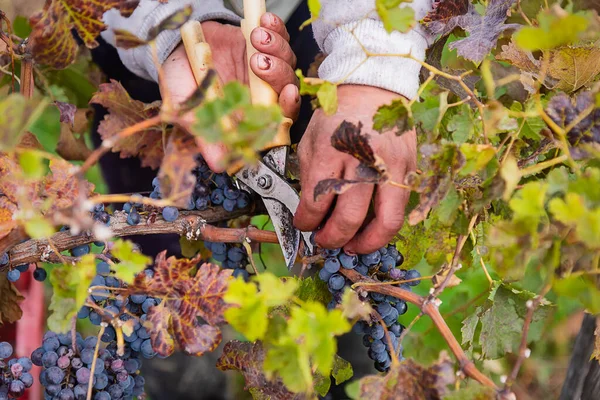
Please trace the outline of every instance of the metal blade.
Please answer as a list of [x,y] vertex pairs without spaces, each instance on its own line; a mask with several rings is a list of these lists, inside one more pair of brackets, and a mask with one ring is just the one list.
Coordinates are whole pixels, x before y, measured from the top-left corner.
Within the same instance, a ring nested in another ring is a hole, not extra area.
[[[236,174],[236,178],[246,185],[260,196],[261,196],[273,223],[288,268],[292,268],[297,255],[300,241],[300,232],[293,225],[293,220],[294,214],[299,202],[299,197],[296,191],[285,181],[281,175],[272,168],[261,162],[255,166],[247,167],[243,169]],[[276,163],[283,158],[285,163],[285,154],[275,150],[274,154],[268,155],[269,163]]]

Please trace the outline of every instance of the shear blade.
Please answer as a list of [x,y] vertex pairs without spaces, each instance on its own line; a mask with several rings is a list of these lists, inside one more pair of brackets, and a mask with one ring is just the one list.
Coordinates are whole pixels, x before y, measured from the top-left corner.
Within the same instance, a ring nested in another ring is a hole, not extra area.
[[283,253],[288,270],[294,266],[295,260],[298,253],[300,238],[300,231],[293,226],[293,216],[283,204],[276,200],[266,198],[263,199],[265,206],[272,221]]

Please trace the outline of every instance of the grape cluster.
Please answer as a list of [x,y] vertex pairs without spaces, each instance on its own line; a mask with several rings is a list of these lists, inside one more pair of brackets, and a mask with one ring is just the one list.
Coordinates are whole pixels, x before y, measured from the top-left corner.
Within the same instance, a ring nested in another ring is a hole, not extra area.
[[232,212],[237,209],[242,209],[248,206],[250,202],[250,196],[244,191],[237,188],[234,184],[230,176],[225,173],[214,173],[208,166],[200,154],[196,158],[197,166],[191,171],[196,178],[196,182],[193,193],[190,200],[189,209],[205,210],[211,206],[221,206],[228,212]]
[[223,268],[229,269],[233,269],[233,276],[236,277],[241,276],[246,280],[249,276],[247,269],[246,269],[249,263],[248,255],[244,247],[238,244],[221,243],[205,241],[204,243],[206,248],[212,252],[212,258],[216,261],[220,263]]
[[59,334],[49,331],[44,336],[42,346],[34,351],[31,356],[31,360],[34,364],[43,367],[40,377],[40,382],[45,389],[45,399],[62,400],[82,400],[86,398],[89,384],[91,379],[93,400],[116,400],[120,399],[129,400],[144,393],[144,379],[138,374],[142,362],[127,348],[122,356],[117,355],[116,343],[99,349],[95,362],[94,356],[98,338],[91,336],[84,339],[78,332],[76,336],[76,342],[73,346],[71,335]]
[[92,211],[92,215],[93,219],[107,225],[110,223],[110,218],[111,218],[110,214],[106,211],[105,212],[105,208],[103,204],[97,204],[93,207]]
[[[109,289],[94,288],[90,296],[98,307],[92,308],[84,305],[78,312],[78,318],[83,319],[88,318],[93,325],[99,326],[103,321],[107,322],[118,318],[124,322],[133,319],[133,330],[131,334],[124,334],[124,340],[126,345],[136,356],[139,352],[145,358],[153,358],[156,354],[151,346],[150,334],[143,324],[147,319],[147,314],[150,308],[160,303],[160,299],[141,294],[134,294],[125,296],[117,291],[112,295]],[[98,261],[96,268],[97,274],[92,281],[91,287],[103,287],[120,289],[125,287],[124,283],[113,275],[110,265],[104,261]],[[105,328],[101,341],[110,344],[116,340],[116,330],[110,325]],[[155,272],[151,269],[147,269],[142,272],[150,279]]]
[[[408,290],[419,284],[420,273],[415,270],[407,270],[398,268],[404,263],[404,257],[394,246],[390,245],[369,254],[359,255],[350,255],[339,249],[330,250],[326,249],[321,251],[324,258],[323,268],[319,272],[319,278],[327,283],[329,291],[333,294],[333,299],[328,305],[329,310],[335,308],[341,300],[343,291],[352,284],[339,272],[341,268],[352,269],[364,276],[370,276],[378,280],[382,278],[388,281],[410,281],[396,285]],[[375,361],[375,369],[384,372],[388,370],[391,364],[391,351],[396,352],[400,357],[402,350],[398,340],[405,327],[398,322],[398,317],[408,312],[406,301],[374,292],[366,293],[359,293],[361,300],[370,302],[381,317],[389,332],[389,340],[385,335],[384,327],[376,321],[367,322],[363,321],[358,322],[352,329],[357,333],[363,335],[363,343],[368,349],[368,356]]]
[[30,372],[32,365],[32,361],[26,357],[8,359],[13,355],[13,348],[9,342],[0,342],[0,400],[6,400],[10,398],[18,398],[22,396],[26,388],[32,387],[33,381],[33,377]]
[[[566,93],[560,93],[554,96],[548,103],[546,111],[548,115],[556,124],[562,128],[566,128],[586,110],[591,107],[593,108],[595,101],[593,93],[588,91],[580,93],[575,99],[571,99]],[[580,143],[587,143],[591,142],[600,143],[600,108],[595,107],[588,115],[576,124],[567,134],[568,140],[572,145],[576,145]]]

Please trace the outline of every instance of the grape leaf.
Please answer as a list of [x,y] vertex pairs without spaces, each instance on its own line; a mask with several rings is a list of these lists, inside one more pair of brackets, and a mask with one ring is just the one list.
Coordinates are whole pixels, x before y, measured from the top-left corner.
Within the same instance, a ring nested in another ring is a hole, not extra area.
[[448,46],[452,50],[456,49],[459,56],[477,63],[481,62],[494,48],[499,37],[505,30],[519,28],[519,24],[504,24],[514,0],[489,0],[485,15],[480,15],[469,0],[441,0],[436,3],[434,8],[423,18],[422,23],[430,34],[446,36],[458,26],[469,33],[468,37],[453,42]]
[[152,263],[152,259],[135,250],[134,244],[130,241],[119,239],[113,243],[111,251],[112,255],[119,260],[118,266],[115,270],[115,276],[126,284],[130,284],[134,282],[135,275],[144,270],[146,266],[150,265]]
[[[79,109],[74,112],[73,121],[61,123],[60,136],[56,148],[57,153],[66,160],[73,161],[84,161],[92,152],[87,146],[85,139],[85,133],[88,129],[87,110]],[[76,133],[80,134],[76,137]]]
[[21,319],[23,313],[19,305],[19,303],[25,299],[11,282],[7,278],[5,272],[0,272],[0,293],[2,294],[0,297],[0,326],[3,324],[11,324]]
[[149,43],[147,41],[142,39],[130,32],[122,29],[113,29],[114,34],[115,46],[119,48],[126,49],[131,49],[136,48],[140,46],[146,45]]
[[[600,72],[600,65],[597,61],[600,57],[600,50],[597,46],[589,45],[581,45],[577,46],[562,46],[544,52],[544,56],[549,58],[549,62],[543,83],[547,88],[565,91],[570,93],[590,84]],[[541,79],[540,72],[542,65],[541,60],[534,57],[531,52],[519,48],[513,39],[508,45],[502,45],[502,52],[495,57],[499,60],[507,61],[521,70],[521,75],[526,74],[537,79]]]
[[[479,345],[485,358],[494,359],[502,357],[505,353],[517,351],[522,335],[523,325],[528,309],[526,303],[536,297],[535,293],[517,289],[511,286],[499,282],[495,282],[485,304],[477,308],[475,312],[463,321],[463,344],[470,343]],[[545,320],[550,314],[552,307],[548,301],[542,300],[541,304],[534,314],[528,337],[528,343],[538,340],[541,336]],[[481,328],[478,338],[474,337],[479,323]]]
[[71,30],[75,29],[80,37],[88,48],[98,47],[97,37],[106,27],[102,20],[103,13],[110,9],[118,8],[123,16],[129,16],[137,6],[138,1],[126,0],[106,0],[102,1],[90,0],[50,0],[45,3],[44,10],[30,17],[30,23],[33,31],[29,37],[32,53],[36,62],[50,66],[57,69],[65,68],[75,61],[78,46]]
[[399,135],[413,128],[414,126],[414,121],[411,110],[406,100],[402,97],[400,99],[394,101],[388,105],[381,106],[373,118],[373,129],[381,133],[383,133],[392,129],[396,128],[396,134]]
[[248,342],[230,341],[224,346],[222,354],[218,361],[216,367],[223,371],[234,370],[241,372],[245,379],[245,389],[250,391],[254,399],[302,400],[306,397],[301,394],[297,394],[290,392],[279,378],[269,380],[265,376],[263,369],[263,365],[265,357],[265,351],[261,342],[252,343]]
[[73,126],[75,122],[75,114],[78,108],[74,105],[69,103],[58,101],[54,101],[54,104],[58,109],[60,113],[60,117],[59,119],[61,123],[65,123]]
[[[145,104],[140,101],[132,99],[120,83],[112,79],[110,83],[101,84],[98,91],[89,102],[107,108],[109,112],[100,123],[98,130],[103,140],[108,140],[124,129],[137,123],[157,115],[160,109],[157,103]],[[155,169],[159,167],[163,157],[163,128],[159,126],[144,130],[119,141],[112,146],[112,152],[120,152],[121,158],[134,157],[140,157],[142,166],[147,166]]]
[[230,283],[229,287],[224,299],[227,303],[235,306],[230,308],[224,313],[227,320],[236,330],[244,335],[247,339],[252,341],[256,340],[263,339],[267,329],[269,318],[269,307],[275,307],[282,306],[287,303],[298,287],[298,282],[292,279],[281,280],[274,275],[269,273],[264,273],[253,278],[260,286],[260,292],[255,282],[245,282],[239,279]]
[[466,386],[461,385],[461,388],[448,394],[444,398],[444,400],[492,400],[496,399],[496,394],[494,389],[480,384],[470,379]]
[[96,266],[94,254],[86,254],[74,265],[63,265],[52,269],[49,278],[53,288],[53,292],[49,308],[52,312],[47,321],[49,328],[53,331],[60,333],[67,332],[70,327],[72,318],[84,304],[89,295],[88,289],[96,273]]
[[395,31],[406,32],[412,28],[415,24],[415,20],[414,18],[415,14],[413,9],[409,7],[399,7],[403,3],[408,3],[413,0],[376,0],[375,2],[376,10],[382,21],[386,30],[389,32]]
[[375,155],[369,143],[369,137],[365,135],[361,134],[362,126],[361,122],[357,125],[344,120],[332,135],[331,140],[332,146],[337,150],[350,155],[357,159],[360,163],[356,170],[356,174],[359,179],[354,180],[338,179],[326,179],[319,182],[316,186],[314,192],[314,199],[316,201],[323,196],[333,193],[340,194],[345,192],[354,186],[360,184],[374,184],[379,183],[386,179],[386,166],[380,158]]
[[177,131],[172,133],[166,146],[165,155],[160,167],[158,175],[160,182],[160,188],[163,198],[167,198],[171,199],[175,205],[181,208],[187,208],[188,204],[196,183],[196,177],[191,173],[196,165],[196,157],[200,152],[194,137],[181,131]]
[[15,228],[15,224],[6,223],[8,214],[12,218],[23,214],[23,211],[27,210],[27,220],[43,222],[37,218],[41,215],[51,214],[56,211],[65,209],[73,205],[76,200],[82,197],[87,197],[93,192],[94,186],[88,182],[79,180],[74,177],[76,170],[69,162],[56,158],[49,161],[50,173],[41,180],[25,179],[23,171],[15,158],[5,153],[0,153],[0,193],[2,193],[0,205],[0,221]]
[[410,225],[415,225],[425,219],[432,208],[437,206],[453,185],[453,178],[466,162],[465,158],[463,154],[459,149],[457,145],[451,144],[439,145],[427,144],[421,146],[420,150],[427,166],[424,170],[428,172],[418,175],[413,173],[408,176],[408,182],[411,187],[420,194],[419,199],[419,204],[413,209],[409,215],[409,221]]
[[[594,107],[593,92],[581,92],[576,98],[572,99],[564,93],[558,93],[548,102],[546,110],[549,117],[561,128],[565,128],[578,118],[578,116],[591,107]],[[600,142],[600,107],[592,110],[587,116],[579,121],[568,133],[567,138],[571,144],[576,145],[580,143],[595,142]]]
[[[198,356],[215,349],[221,341],[222,335],[218,326],[224,322],[224,313],[228,306],[223,300],[232,272],[231,270],[221,270],[218,266],[211,264],[201,264],[195,275],[191,273],[199,261],[199,257],[192,259],[177,259],[173,257],[166,258],[166,250],[157,255],[155,263],[155,273],[153,278],[148,278],[143,274],[138,274],[130,289],[131,293],[147,293],[162,299],[162,303],[157,307],[151,308],[148,314],[148,325],[154,350],[160,355],[168,356],[173,353],[175,340],[186,354]],[[198,317],[202,318],[206,323],[199,322]]]
[[7,151],[12,149],[20,142],[21,138],[32,125],[40,118],[48,103],[46,99],[40,101],[31,99],[27,99],[19,93],[13,93],[5,97],[0,103],[0,151]]
[[577,300],[587,311],[593,314],[597,314],[600,313],[600,291],[597,286],[596,282],[589,277],[572,275],[561,279],[555,279],[553,282],[553,291],[559,296],[560,296]]
[[364,399],[390,400],[395,399],[418,399],[441,400],[447,392],[447,386],[455,381],[455,377],[453,363],[445,353],[442,353],[438,362],[427,368],[422,367],[411,360],[406,360],[398,365],[392,365],[389,372],[385,375],[381,376],[370,375],[365,377],[360,380],[360,394],[359,398]]
[[540,12],[537,17],[538,22],[538,26],[530,26],[524,27],[514,35],[515,43],[520,47],[526,50],[547,50],[572,43],[578,40],[580,34],[587,29],[589,22],[586,17],[579,15],[568,14],[558,6]]

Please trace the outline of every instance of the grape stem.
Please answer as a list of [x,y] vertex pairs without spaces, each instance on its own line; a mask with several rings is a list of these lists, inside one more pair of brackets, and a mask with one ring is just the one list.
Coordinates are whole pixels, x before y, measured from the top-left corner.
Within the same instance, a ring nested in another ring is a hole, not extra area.
[[[160,218],[149,224],[146,216],[142,216],[140,223],[136,225],[130,225],[126,222],[127,214],[121,211],[116,211],[111,217],[109,228],[111,229],[113,237],[126,237],[136,235],[146,235],[177,234],[185,237],[189,240],[205,240],[214,242],[233,243],[242,243],[247,239],[255,242],[268,243],[278,243],[276,232],[261,230],[251,226],[237,229],[216,227],[209,224],[253,213],[253,209],[246,208],[230,213],[219,207],[203,211],[181,211],[179,216],[174,222],[168,222]],[[46,262],[61,263],[65,256],[60,255],[60,252],[97,241],[91,232],[83,232],[78,235],[72,235],[67,231],[57,233],[47,239],[32,239],[17,245],[9,251],[10,260],[9,264],[0,270],[13,266],[40,261]]]
[[[423,314],[427,315],[435,325],[457,359],[461,370],[468,376],[474,379],[483,385],[490,387],[498,391],[498,388],[492,380],[477,369],[474,363],[467,357],[460,344],[454,336],[444,319],[439,312],[438,303],[402,288],[388,285],[366,285],[361,287],[364,291],[375,292],[394,297],[411,303],[419,307]],[[363,282],[368,283],[377,283],[374,279],[360,275],[357,271],[341,268],[340,273],[355,283]]]

